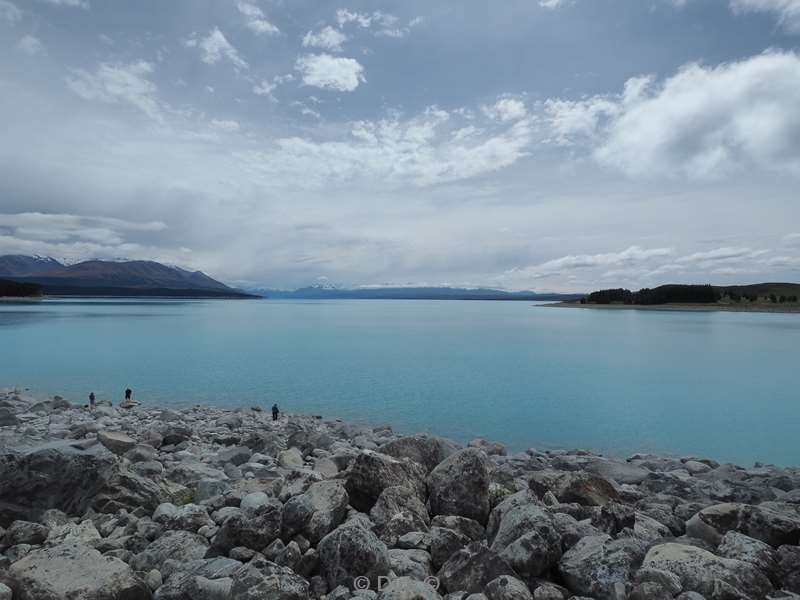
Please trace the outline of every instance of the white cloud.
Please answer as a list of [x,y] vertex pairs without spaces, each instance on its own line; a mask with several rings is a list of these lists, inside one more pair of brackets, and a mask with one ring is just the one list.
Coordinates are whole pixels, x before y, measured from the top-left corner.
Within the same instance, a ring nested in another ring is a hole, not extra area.
[[216,27],[209,32],[206,37],[199,39],[195,37],[191,38],[184,43],[188,47],[196,47],[200,49],[202,53],[201,60],[207,64],[214,65],[223,60],[227,60],[233,64],[236,69],[247,69],[249,64],[241,57],[235,47],[230,44],[220,29]]
[[236,4],[238,9],[247,19],[246,23],[248,28],[258,34],[277,34],[281,31],[277,27],[267,20],[262,10],[253,3],[244,1],[240,1]]
[[566,0],[539,0],[539,6],[543,8],[550,9],[554,9],[564,5]]
[[774,14],[777,16],[780,25],[788,31],[794,33],[800,33],[800,0],[731,0],[731,6],[735,13],[766,12]]
[[527,110],[524,102],[516,98],[510,97],[505,97],[498,100],[493,106],[483,106],[483,112],[489,117],[504,122],[516,120],[523,118],[527,115]]
[[37,37],[30,35],[24,35],[19,41],[17,45],[18,49],[29,56],[35,56],[45,54],[46,50],[44,44]]
[[22,11],[13,3],[7,0],[0,0],[0,20],[3,20],[13,25],[20,21],[22,17]]
[[797,53],[776,51],[713,67],[693,63],[683,67],[673,76],[660,83],[649,77],[640,77],[629,80],[623,93],[615,96],[600,96],[578,101],[551,100],[543,104],[553,137],[560,143],[582,142],[594,147],[594,156],[601,163],[621,170],[631,176],[681,175],[699,179],[718,178],[738,168],[756,167],[768,170],[800,173],[800,64],[800,57]]
[[325,53],[321,54],[312,54],[301,56],[297,59],[295,67],[302,75],[302,79],[305,84],[311,86],[345,92],[353,92],[361,83],[366,81],[363,67],[356,59],[337,57]]
[[235,120],[215,120],[210,121],[210,127],[215,131],[222,133],[234,133],[240,131],[240,124]]
[[783,237],[782,241],[784,245],[791,246],[795,246],[800,247],[800,233],[791,233]]
[[768,252],[764,250],[754,250],[750,248],[726,247],[722,247],[707,251],[699,252],[680,257],[675,261],[678,263],[715,263],[737,261],[744,259],[756,258]]
[[628,266],[648,261],[655,258],[661,258],[672,255],[675,251],[671,248],[663,248],[645,249],[638,246],[631,246],[622,251],[596,254],[568,255],[539,264],[523,268],[513,269],[507,273],[516,278],[539,278],[556,275],[575,270],[602,267],[611,267]]
[[78,95],[87,100],[95,100],[111,104],[125,104],[133,106],[155,121],[163,121],[162,108],[157,95],[157,88],[147,77],[153,70],[152,65],[144,60],[128,64],[119,64],[101,63],[94,73],[78,70],[66,80],[69,88]]
[[358,27],[366,29],[372,29],[375,35],[397,38],[401,38],[408,34],[411,29],[423,23],[423,17],[417,17],[410,20],[407,25],[402,26],[398,17],[392,14],[379,11],[375,11],[372,13],[363,13],[351,11],[347,9],[339,9],[336,14],[336,18],[339,28],[349,24],[353,24]]
[[89,3],[85,0],[40,0],[40,1],[51,5],[58,6],[63,6],[67,7],[76,8],[89,9]]
[[315,33],[310,31],[304,36],[302,43],[303,47],[312,47],[338,52],[342,51],[342,44],[348,39],[346,35],[337,29],[330,26],[326,26],[321,30]]
[[372,16],[368,14],[349,11],[348,9],[338,9],[336,15],[337,21],[340,27],[349,23],[354,23],[363,28],[369,28],[372,22]]

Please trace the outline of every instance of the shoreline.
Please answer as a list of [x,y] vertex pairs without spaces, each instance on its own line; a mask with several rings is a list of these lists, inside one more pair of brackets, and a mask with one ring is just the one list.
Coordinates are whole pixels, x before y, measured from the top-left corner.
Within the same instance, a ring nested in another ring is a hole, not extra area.
[[5,585],[15,600],[101,596],[115,600],[250,599],[258,592],[282,600],[444,600],[465,600],[471,594],[483,594],[486,600],[662,598],[714,600],[719,584],[732,599],[796,598],[776,591],[800,594],[800,468],[758,464],[748,469],[702,457],[639,454],[618,460],[584,450],[537,450],[509,453],[502,444],[477,438],[465,445],[431,434],[402,435],[385,426],[358,425],[336,418],[308,415],[272,415],[259,408],[227,409],[197,405],[178,410],[141,405],[128,409],[99,403],[93,412],[57,397],[42,401],[17,390],[0,390],[0,593]]
[[800,314],[800,306],[796,305],[788,306],[752,305],[736,305],[676,303],[659,305],[636,305],[614,304],[583,304],[571,302],[559,302],[553,303],[534,305],[538,307],[555,308],[571,308],[609,310],[670,311],[697,312],[729,312],[787,314]]

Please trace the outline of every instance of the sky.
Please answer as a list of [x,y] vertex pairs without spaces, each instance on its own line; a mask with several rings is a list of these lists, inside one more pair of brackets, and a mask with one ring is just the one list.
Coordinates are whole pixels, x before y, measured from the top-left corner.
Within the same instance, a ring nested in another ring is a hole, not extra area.
[[800,0],[322,0],[0,0],[0,254],[38,254],[73,261],[91,258],[150,259],[202,271],[237,287],[289,289],[324,282],[343,286],[436,285],[575,292],[611,287],[637,288],[665,283],[746,283],[800,279]]

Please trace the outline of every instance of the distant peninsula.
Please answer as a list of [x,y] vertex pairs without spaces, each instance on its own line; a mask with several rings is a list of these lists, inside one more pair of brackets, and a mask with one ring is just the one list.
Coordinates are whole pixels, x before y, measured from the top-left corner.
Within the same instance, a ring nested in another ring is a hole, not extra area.
[[790,283],[758,283],[760,284],[721,286],[670,284],[633,291],[622,288],[606,289],[593,292],[576,300],[564,301],[547,306],[611,309],[672,310],[709,311],[716,310],[742,312],[773,312],[800,313],[800,284]]
[[73,264],[65,264],[53,258],[18,255],[0,256],[0,277],[6,282],[4,287],[0,287],[0,295],[13,297],[28,296],[135,297],[196,298],[253,298],[257,296],[230,287],[198,271],[190,271],[152,261],[121,261],[89,260]]

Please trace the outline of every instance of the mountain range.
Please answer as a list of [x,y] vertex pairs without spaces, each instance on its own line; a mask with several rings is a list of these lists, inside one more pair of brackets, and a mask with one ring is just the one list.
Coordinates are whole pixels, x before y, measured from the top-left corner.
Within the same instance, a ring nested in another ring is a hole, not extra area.
[[72,264],[66,264],[50,257],[15,255],[0,256],[0,277],[18,282],[39,284],[46,295],[111,296],[161,296],[184,297],[249,297],[250,295],[230,287],[198,271],[190,271],[152,261],[133,260],[123,261],[89,260]]
[[544,300],[557,301],[575,300],[581,298],[583,294],[538,293],[531,291],[516,292],[486,288],[422,287],[381,287],[359,288],[339,288],[327,284],[307,287],[291,290],[259,289],[250,291],[275,299],[387,299],[442,300],[487,300],[532,301]]

